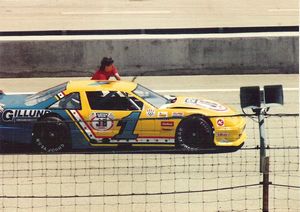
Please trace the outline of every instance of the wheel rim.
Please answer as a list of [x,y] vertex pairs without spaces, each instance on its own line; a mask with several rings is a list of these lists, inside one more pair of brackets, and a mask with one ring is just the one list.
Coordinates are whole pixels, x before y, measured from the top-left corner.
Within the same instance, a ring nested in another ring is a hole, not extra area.
[[201,119],[192,119],[185,123],[183,128],[182,129],[181,136],[183,143],[184,146],[190,148],[197,149],[207,147],[212,145],[211,142],[211,129],[209,125]]
[[45,134],[44,140],[45,138],[45,144],[47,144],[47,147],[52,148],[56,147],[60,142],[61,138],[60,140],[59,134],[61,134],[59,129],[55,123],[49,123],[51,124],[47,124],[47,128],[46,126],[43,131],[44,131],[44,136]]

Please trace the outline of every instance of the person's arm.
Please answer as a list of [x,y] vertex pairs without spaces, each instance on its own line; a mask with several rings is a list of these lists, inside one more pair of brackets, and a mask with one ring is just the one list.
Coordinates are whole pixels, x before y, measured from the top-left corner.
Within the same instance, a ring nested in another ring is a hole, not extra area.
[[120,75],[117,73],[115,73],[114,76],[117,80],[121,80]]
[[119,76],[117,68],[113,65],[113,70],[112,71],[114,76],[117,80],[121,80],[120,75]]

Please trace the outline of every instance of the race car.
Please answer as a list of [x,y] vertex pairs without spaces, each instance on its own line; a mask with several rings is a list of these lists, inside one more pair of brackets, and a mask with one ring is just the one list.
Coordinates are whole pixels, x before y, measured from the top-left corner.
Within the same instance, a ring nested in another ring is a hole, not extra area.
[[236,115],[235,111],[229,107],[208,99],[192,97],[171,96],[165,97],[141,85],[132,82],[122,81],[77,80],[64,83],[35,94],[9,95],[0,92],[0,141],[15,144],[22,143],[29,144],[36,150],[48,153],[81,149],[97,149],[106,147],[115,148],[156,147],[181,149],[192,151],[215,147],[241,147],[247,137],[244,131],[246,123],[244,118]]

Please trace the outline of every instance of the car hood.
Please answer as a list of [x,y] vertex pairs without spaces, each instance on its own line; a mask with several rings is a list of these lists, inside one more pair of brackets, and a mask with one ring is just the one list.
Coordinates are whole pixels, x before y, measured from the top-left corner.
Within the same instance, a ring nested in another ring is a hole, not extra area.
[[228,107],[215,101],[210,100],[202,98],[190,97],[183,97],[179,96],[179,97],[174,98],[173,103],[163,105],[160,109],[166,108],[170,109],[175,108],[195,109],[199,109],[203,111],[208,111],[206,112],[214,113],[227,114],[227,115],[236,113],[235,112],[235,111]]

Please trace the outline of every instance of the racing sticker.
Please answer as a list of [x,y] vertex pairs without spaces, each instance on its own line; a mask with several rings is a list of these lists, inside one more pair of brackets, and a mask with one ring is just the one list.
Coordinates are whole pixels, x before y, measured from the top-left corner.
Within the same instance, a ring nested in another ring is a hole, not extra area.
[[2,114],[2,120],[5,121],[19,121],[36,119],[43,116],[47,113],[52,112],[49,110],[4,110]]
[[61,92],[57,94],[57,98],[60,99],[61,99],[65,96],[63,92]]
[[161,124],[161,126],[166,127],[173,127],[174,126],[174,122],[172,121],[162,121]]
[[226,137],[230,136],[230,133],[226,132],[217,132],[216,135],[218,137]]
[[227,107],[224,106],[218,103],[208,100],[203,100],[195,98],[186,98],[185,101],[185,103],[193,105],[195,105],[205,108],[217,111],[226,111],[228,110]]
[[172,117],[184,117],[184,113],[182,112],[173,112],[172,115]]
[[217,126],[223,127],[224,125],[225,127],[225,120],[220,118],[221,119],[217,119],[216,122]]
[[158,117],[160,118],[164,118],[168,117],[168,112],[158,112]]
[[91,122],[90,124],[93,129],[99,131],[105,131],[109,130],[113,127],[114,123],[114,118],[113,114],[109,113],[92,113],[92,114],[90,118]]
[[155,115],[155,110],[151,108],[150,108],[146,110],[146,113],[147,117],[154,117]]

